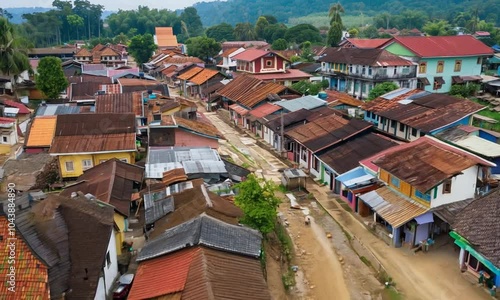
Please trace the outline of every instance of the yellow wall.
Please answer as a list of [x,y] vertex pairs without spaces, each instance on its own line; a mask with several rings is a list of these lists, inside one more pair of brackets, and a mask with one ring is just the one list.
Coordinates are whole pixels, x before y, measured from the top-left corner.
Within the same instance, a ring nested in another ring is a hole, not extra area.
[[172,109],[165,111],[162,113],[160,114],[163,116],[173,115],[177,112],[181,110],[181,107],[179,106],[177,107],[176,107]]
[[10,154],[11,146],[9,145],[0,145],[0,154]]
[[389,173],[387,171],[380,169],[380,173],[379,178],[384,182],[388,183],[389,181]]
[[411,192],[411,198],[421,204],[425,206],[426,207],[430,207],[430,201],[428,202],[422,199],[421,199],[415,195],[416,189],[412,187]]
[[117,255],[121,255],[121,250],[122,244],[125,239],[125,233],[124,235],[125,229],[125,217],[119,213],[115,212],[114,215],[114,221],[117,226],[119,229],[119,231],[115,232],[115,236],[116,246]]
[[[58,156],[59,161],[59,165],[61,172],[61,176],[64,178],[73,177],[77,177],[83,174],[83,168],[82,161],[88,159],[92,160],[94,166],[98,165],[103,160],[108,160],[112,158],[123,159],[127,159],[127,163],[134,164],[135,162],[135,152],[131,151],[131,152],[106,153],[98,154],[92,154],[70,155],[62,155]],[[67,171],[65,162],[73,161],[74,171]]]

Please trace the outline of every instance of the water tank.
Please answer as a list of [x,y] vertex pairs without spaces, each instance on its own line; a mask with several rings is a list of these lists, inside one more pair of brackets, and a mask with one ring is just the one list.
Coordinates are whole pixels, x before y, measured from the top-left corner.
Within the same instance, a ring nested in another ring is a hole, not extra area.
[[318,98],[323,99],[321,100],[326,100],[327,98],[327,93],[323,91],[318,93]]

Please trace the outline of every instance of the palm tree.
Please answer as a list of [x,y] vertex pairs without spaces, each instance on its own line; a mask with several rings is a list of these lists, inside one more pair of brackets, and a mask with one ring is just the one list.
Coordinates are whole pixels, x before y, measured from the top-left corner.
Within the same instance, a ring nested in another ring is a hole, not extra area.
[[338,2],[337,2],[330,7],[329,12],[329,17],[331,18],[330,23],[331,24],[336,22],[340,24],[342,24],[342,22],[340,14],[345,12],[343,6]]
[[14,91],[14,86],[18,76],[23,72],[30,69],[30,64],[29,64],[27,43],[16,35],[14,29],[7,19],[0,17],[0,73],[11,77],[12,87]]

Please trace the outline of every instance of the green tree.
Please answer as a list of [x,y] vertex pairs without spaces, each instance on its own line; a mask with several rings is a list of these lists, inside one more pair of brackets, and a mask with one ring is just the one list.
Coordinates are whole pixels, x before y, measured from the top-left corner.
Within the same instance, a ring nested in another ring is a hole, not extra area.
[[0,9],[0,17],[2,17],[8,19],[12,19],[13,16],[11,16],[13,15],[6,10],[1,8]]
[[136,62],[140,66],[146,62],[150,59],[157,47],[151,34],[145,34],[143,35],[138,35],[134,36],[131,40],[128,48],[128,52],[133,56]]
[[321,37],[319,29],[318,29],[312,25],[308,24],[300,24],[290,28],[287,30],[284,38],[289,42],[293,43],[302,44],[303,42],[310,41],[311,43],[315,43],[322,42],[323,38]]
[[196,9],[197,8],[191,7],[186,7],[180,16],[180,19],[185,25],[189,34],[184,34],[179,37],[179,41],[184,41],[188,39],[186,38],[192,37],[199,36],[203,34],[203,25]]
[[239,191],[235,198],[235,204],[241,208],[244,213],[244,217],[240,220],[242,223],[260,231],[264,236],[273,231],[276,223],[277,212],[277,208],[280,202],[279,198],[275,194],[276,188],[275,184],[271,181],[258,178],[252,174],[247,177],[246,180],[236,185],[236,187]]
[[261,16],[257,21],[255,27],[255,32],[258,38],[263,39],[265,38],[265,30],[269,25],[269,23],[265,17]]
[[330,46],[335,47],[341,42],[343,35],[342,31],[343,29],[342,25],[340,23],[334,22],[331,26],[328,32],[327,40],[327,44]]
[[79,39],[79,28],[83,27],[84,23],[84,19],[81,17],[75,14],[72,14],[67,16],[67,21],[70,26],[76,29],[76,38]]
[[343,27],[342,19],[341,18],[341,14],[345,12],[345,11],[342,5],[338,2],[330,6],[329,10],[330,24],[337,23],[338,23]]
[[424,32],[432,36],[440,36],[453,35],[453,30],[448,22],[444,20],[440,20],[438,21],[431,21],[426,23],[422,28]]
[[210,62],[213,57],[221,50],[221,45],[214,39],[206,37],[200,37],[195,37],[191,38],[186,41],[186,45],[188,50],[188,55],[198,57],[206,62]]
[[350,38],[354,38],[358,36],[359,34],[359,30],[356,28],[350,28],[352,29],[348,30],[348,33]]
[[286,40],[281,38],[276,40],[272,43],[272,49],[275,50],[286,50],[288,48],[288,44]]
[[396,83],[392,82],[382,82],[382,83],[375,85],[373,89],[369,92],[368,99],[368,100],[372,100],[391,91],[398,89],[399,87]]
[[305,80],[303,80],[296,83],[292,84],[292,88],[297,91],[304,95],[317,95],[323,88],[323,82],[312,82]]
[[314,55],[312,51],[312,46],[310,42],[309,41],[305,41],[301,46],[302,53],[301,54],[302,61],[309,62],[313,62],[314,60]]
[[252,24],[247,22],[248,23],[237,23],[234,30],[234,36],[236,40],[243,41],[249,41],[254,40],[256,39],[256,35],[255,30]]
[[275,16],[269,15],[265,15],[261,16],[263,17],[267,20],[270,25],[275,24],[279,23],[278,22],[278,21]]
[[68,86],[68,82],[65,76],[62,68],[60,59],[56,57],[45,57],[41,59],[37,68],[37,74],[35,78],[37,88],[49,99],[58,99],[61,92]]
[[30,69],[29,61],[27,56],[29,48],[26,41],[20,37],[6,18],[0,18],[0,73],[12,77],[11,81],[15,83],[18,75],[25,71]]
[[225,23],[221,23],[221,24],[210,27],[206,30],[206,35],[208,38],[212,38],[219,42],[226,41],[230,41],[234,40],[234,34],[233,36],[234,28],[229,24]]
[[123,33],[121,33],[113,38],[113,44],[121,44],[125,45],[128,44],[129,40],[128,36],[122,32]]
[[374,38],[378,37],[378,32],[376,27],[372,25],[362,28],[359,34],[359,37],[364,38]]
[[282,23],[278,23],[280,24],[272,24],[268,26],[264,29],[264,38],[268,43],[272,43],[278,39],[280,39],[284,38],[287,30],[287,26]]

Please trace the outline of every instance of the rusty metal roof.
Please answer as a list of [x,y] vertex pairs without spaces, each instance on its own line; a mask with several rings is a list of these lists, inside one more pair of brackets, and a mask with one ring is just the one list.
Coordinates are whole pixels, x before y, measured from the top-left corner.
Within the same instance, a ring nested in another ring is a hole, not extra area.
[[212,137],[219,138],[223,137],[223,136],[215,126],[210,123],[192,120],[187,119],[180,117],[174,117],[174,121],[177,126],[186,130],[191,131],[207,136]]
[[333,114],[315,120],[309,123],[304,124],[291,129],[286,132],[286,136],[287,136],[302,144],[313,139],[324,136],[332,131],[342,127],[350,121],[340,116]]
[[326,100],[329,104],[329,106],[334,106],[343,104],[355,107],[360,107],[364,102],[355,98],[350,95],[349,94],[333,90],[324,90],[327,94],[327,98]]
[[334,147],[318,156],[323,162],[334,170],[339,174],[346,172],[358,166],[360,161],[379,152],[398,145],[396,141],[375,133],[367,133]]
[[348,123],[343,126],[337,128],[329,131],[325,134],[321,136],[316,137],[307,141],[302,144],[312,151],[317,152],[328,148],[336,144],[346,140],[356,135],[361,132],[371,129],[372,125],[369,123],[362,120],[355,119],[351,119]]
[[137,116],[141,116],[143,108],[141,96],[141,92],[131,92],[132,93],[98,95],[96,98],[95,107],[95,113],[133,113]]
[[207,69],[203,69],[203,70],[195,75],[189,79],[189,81],[198,85],[200,85],[204,83],[210,79],[218,74],[219,74],[219,72],[215,70]]
[[426,92],[419,90],[399,89],[381,96],[361,106],[364,110],[373,112],[377,115],[399,122],[427,133],[453,123],[484,109],[485,107],[469,100],[455,97],[444,94],[438,94]]
[[359,198],[372,207],[372,209],[393,227],[396,228],[403,225],[409,221],[427,212],[430,209],[425,208],[415,201],[400,195],[390,189],[390,188],[386,186],[359,196],[361,197]]
[[273,113],[281,109],[281,107],[273,104],[271,103],[265,103],[252,110],[250,112],[251,115],[257,118],[261,118],[268,115]]
[[204,68],[196,66],[196,67],[191,68],[185,72],[177,76],[177,79],[183,80],[187,80],[193,77],[204,70]]
[[352,64],[377,67],[390,66],[412,66],[414,63],[389,52],[383,49],[368,49],[348,48],[330,47],[332,48],[327,48],[323,56],[318,59],[320,62],[337,63]]
[[237,104],[233,104],[229,106],[229,110],[230,109],[234,111],[238,114],[243,116],[249,113],[249,110],[245,108],[244,108]]
[[[304,124],[312,121],[316,119],[336,113],[336,111],[327,107],[322,107],[312,110],[302,109],[292,112],[281,115],[276,115],[264,125],[274,131],[277,131],[281,125],[283,123],[285,130],[291,129],[293,126],[298,125]],[[283,122],[280,121],[283,116]]]
[[459,149],[431,137],[425,136],[415,141],[405,145],[392,148],[389,153],[384,154],[373,161],[374,164],[400,179],[408,183],[420,191],[424,193],[443,182],[445,180],[459,174],[464,170],[476,165],[494,166],[496,165],[465,151]]
[[53,154],[74,153],[90,153],[106,151],[135,151],[135,114],[78,114],[76,115],[59,115],[57,118],[55,136],[49,152]]

